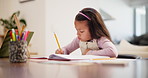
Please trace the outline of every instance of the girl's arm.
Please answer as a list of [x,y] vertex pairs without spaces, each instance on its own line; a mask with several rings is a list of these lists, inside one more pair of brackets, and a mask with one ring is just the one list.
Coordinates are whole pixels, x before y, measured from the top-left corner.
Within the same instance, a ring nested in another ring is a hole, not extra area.
[[79,39],[77,37],[74,39],[73,40],[71,43],[61,49],[64,51],[64,54],[69,54],[75,50],[79,48]]
[[118,53],[116,48],[114,44],[109,40],[105,37],[100,37],[102,38],[98,39],[98,44],[99,48],[102,48],[99,50],[90,50],[85,54],[90,55],[96,55],[103,56],[116,57],[118,56]]

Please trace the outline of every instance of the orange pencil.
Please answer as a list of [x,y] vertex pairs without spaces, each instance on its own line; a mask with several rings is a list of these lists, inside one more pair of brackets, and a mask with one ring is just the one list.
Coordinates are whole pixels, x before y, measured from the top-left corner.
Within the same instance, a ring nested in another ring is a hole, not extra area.
[[20,25],[20,21],[18,19],[16,15],[14,15],[14,19],[17,26],[19,35],[20,35],[21,29],[22,29]]

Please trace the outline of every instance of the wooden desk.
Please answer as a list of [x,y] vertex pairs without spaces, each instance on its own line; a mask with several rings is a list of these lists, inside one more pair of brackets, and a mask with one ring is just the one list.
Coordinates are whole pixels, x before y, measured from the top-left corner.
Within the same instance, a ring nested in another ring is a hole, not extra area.
[[0,78],[148,78],[148,61],[146,60],[138,60],[134,62],[130,62],[129,64],[125,66],[119,65],[114,65],[96,64],[93,63],[89,64],[76,64],[72,65],[62,64],[44,64],[32,62],[28,61],[27,63],[11,63],[10,64],[9,59],[0,58]]

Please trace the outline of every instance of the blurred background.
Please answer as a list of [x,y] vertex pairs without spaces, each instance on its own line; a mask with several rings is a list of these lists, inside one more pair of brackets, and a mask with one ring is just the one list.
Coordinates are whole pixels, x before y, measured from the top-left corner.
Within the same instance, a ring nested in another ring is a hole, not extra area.
[[[52,53],[58,48],[53,34],[54,31],[57,35],[61,46],[64,46],[71,42],[76,36],[76,31],[74,27],[74,19],[77,13],[82,9],[88,7],[94,8],[100,12],[108,29],[110,32],[113,42],[117,45],[119,44],[122,39],[126,40],[134,44],[140,44],[134,40],[136,39],[136,40],[140,38],[140,40],[146,35],[146,39],[148,38],[146,33],[148,32],[148,21],[147,23],[148,17],[148,10],[147,6],[148,4],[148,0],[0,0],[0,18],[7,19],[16,11],[20,11],[20,14],[19,19],[23,18],[24,19],[26,20],[27,24],[27,29],[35,32],[32,39],[31,40],[30,44],[29,49],[31,52],[36,52],[40,55],[48,55]],[[3,39],[5,32],[4,33],[5,28],[4,26],[0,26],[0,44],[2,44]],[[144,45],[148,40],[145,40],[143,42]]]

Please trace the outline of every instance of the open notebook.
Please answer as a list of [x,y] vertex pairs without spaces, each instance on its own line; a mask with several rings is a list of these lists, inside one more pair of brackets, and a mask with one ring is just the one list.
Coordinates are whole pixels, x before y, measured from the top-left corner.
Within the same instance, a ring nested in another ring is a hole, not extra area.
[[88,55],[68,55],[56,54],[52,54],[50,55],[48,56],[50,57],[33,57],[30,59],[46,59],[51,60],[64,61],[69,61],[82,60],[106,60],[113,59],[107,56],[102,56]]
[[58,61],[62,60],[60,61],[66,61],[79,60],[100,60],[103,59],[101,60],[106,59],[110,59],[110,57],[106,56],[102,56],[88,55],[67,55],[55,54],[51,54],[48,59],[49,60],[60,60]]

